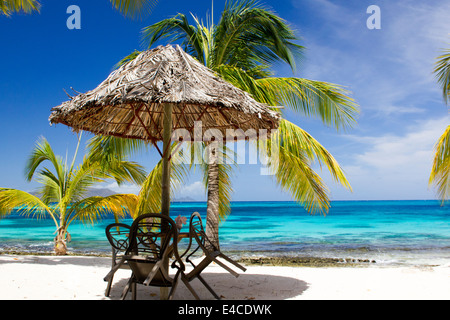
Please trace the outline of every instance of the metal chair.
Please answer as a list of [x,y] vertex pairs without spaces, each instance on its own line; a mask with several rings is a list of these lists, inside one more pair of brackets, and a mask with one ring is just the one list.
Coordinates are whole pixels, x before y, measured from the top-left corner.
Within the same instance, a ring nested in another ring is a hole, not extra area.
[[[112,269],[114,269],[126,251],[129,245],[129,239],[131,228],[130,226],[125,224],[119,223],[115,223],[107,226],[105,230],[106,236],[111,246],[112,250]],[[108,281],[108,284],[105,292],[105,296],[109,297],[113,280],[113,274]],[[125,269],[129,269],[129,265],[125,263],[120,266],[120,268]]]
[[[182,269],[181,272],[181,279],[197,300],[201,299],[189,283],[197,277],[216,299],[220,300],[220,298],[208,284],[201,275],[202,271],[213,262],[222,267],[236,277],[240,275],[217,258],[222,258],[245,272],[246,268],[242,266],[221,252],[208,238],[203,228],[202,220],[200,215],[198,212],[194,212],[191,216],[189,225],[190,231],[190,241],[188,247],[181,257],[188,253],[192,245],[192,240],[195,240],[197,246],[191,253],[186,256],[186,262],[191,264],[193,268],[187,275]],[[195,253],[200,250],[203,254],[203,259],[196,265],[191,259]],[[177,264],[175,262],[172,267],[177,268]]]
[[[136,284],[141,284],[149,286],[166,287],[171,287],[168,299],[173,299],[173,295],[177,286],[180,273],[185,270],[184,265],[179,256],[177,246],[178,238],[178,234],[175,222],[171,218],[155,213],[141,215],[136,218],[131,227],[130,244],[121,260],[109,273],[105,278],[107,282],[119,268],[126,262],[132,271],[132,275],[124,289],[121,298],[123,301],[131,288],[132,294],[132,299],[136,300]],[[169,264],[169,258],[172,254],[178,269],[174,277],[170,277],[168,268]]]

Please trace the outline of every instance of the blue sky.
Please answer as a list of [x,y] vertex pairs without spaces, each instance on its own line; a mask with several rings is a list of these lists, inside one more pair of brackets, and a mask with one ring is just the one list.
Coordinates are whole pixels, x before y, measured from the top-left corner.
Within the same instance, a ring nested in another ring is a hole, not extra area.
[[[332,200],[411,199],[433,199],[435,194],[428,186],[434,144],[449,122],[448,112],[433,74],[433,65],[442,48],[450,46],[450,1],[303,0],[263,1],[292,25],[302,38],[301,44],[307,48],[304,61],[300,64],[295,76],[345,85],[360,106],[361,112],[356,126],[344,132],[337,132],[314,119],[307,119],[297,114],[288,113],[287,118],[309,132],[331,152],[343,168],[353,188],[351,192],[334,183],[326,171],[321,173],[329,188]],[[140,43],[140,32],[143,27],[180,12],[187,14],[191,12],[203,19],[211,10],[211,1],[160,1],[152,15],[142,20],[126,19],[114,10],[108,0],[42,0],[41,14],[0,17],[0,127],[1,133],[0,186],[30,191],[37,187],[36,183],[27,183],[24,178],[24,167],[27,158],[39,136],[45,136],[58,154],[72,156],[76,143],[76,135],[63,125],[51,127],[48,122],[50,109],[68,99],[63,89],[84,92],[94,88],[105,79],[119,60],[136,49],[143,49]],[[282,192],[270,176],[260,176],[260,167],[256,165],[242,165],[235,173],[233,180],[235,192],[232,200],[291,200],[289,194]],[[205,195],[199,175],[194,173],[177,195],[203,200]],[[67,9],[73,3],[81,8],[81,30],[70,30],[66,27]],[[378,5],[381,11],[381,30],[369,30],[365,22],[371,15],[365,12],[369,5]],[[156,163],[158,155],[146,153],[134,158],[149,169]],[[214,0],[214,13],[216,21],[226,1]],[[277,76],[292,76],[290,69],[281,65],[275,69]],[[135,186],[128,186],[122,191],[135,191]],[[90,136],[85,134],[84,141]]]

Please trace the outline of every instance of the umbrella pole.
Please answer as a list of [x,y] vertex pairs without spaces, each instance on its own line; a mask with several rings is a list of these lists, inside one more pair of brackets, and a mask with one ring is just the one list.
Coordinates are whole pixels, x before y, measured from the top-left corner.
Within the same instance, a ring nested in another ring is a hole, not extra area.
[[163,153],[162,176],[162,183],[161,214],[162,214],[168,217],[170,216],[170,155],[171,151],[170,149],[172,129],[172,112],[173,108],[172,104],[164,104],[164,117],[163,140]]
[[[171,168],[170,159],[171,149],[170,149],[172,129],[172,114],[173,108],[172,104],[164,104],[164,117],[163,140],[163,153],[162,176],[162,185],[161,208],[161,214],[170,217],[170,166]],[[160,300],[168,300],[169,291],[167,287],[160,287]],[[168,258],[163,263],[167,271],[169,267],[169,262]]]

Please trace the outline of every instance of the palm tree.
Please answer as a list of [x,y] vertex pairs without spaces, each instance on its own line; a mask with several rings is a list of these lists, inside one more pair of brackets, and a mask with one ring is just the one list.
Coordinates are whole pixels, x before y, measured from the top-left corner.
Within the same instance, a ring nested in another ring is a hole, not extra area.
[[[304,48],[294,43],[298,38],[288,24],[274,13],[253,1],[243,1],[232,3],[227,3],[218,24],[211,22],[206,26],[194,16],[194,24],[190,24],[186,16],[182,13],[149,26],[143,30],[144,43],[149,47],[159,40],[170,38],[169,42],[182,40],[182,45],[186,51],[226,80],[251,94],[257,100],[273,106],[284,105],[305,116],[319,117],[327,126],[334,126],[337,130],[351,127],[359,110],[353,100],[341,86],[335,84],[293,77],[283,78],[273,76],[271,69],[274,63],[285,62],[295,71],[296,61],[301,55]],[[281,188],[291,193],[294,198],[305,205],[310,212],[326,213],[329,207],[329,197],[324,182],[312,168],[315,161],[328,168],[335,180],[347,188],[352,189],[338,163],[326,149],[310,135],[299,127],[286,120],[282,120],[278,131],[279,151],[279,161],[272,165],[273,174]],[[207,234],[218,242],[218,223],[228,215],[231,195],[230,166],[216,163],[202,167],[205,172],[205,184],[208,189]],[[135,52],[123,59],[121,63],[131,60],[139,53]],[[271,141],[267,140],[267,150],[271,150]]]
[[[450,197],[450,126],[448,126],[443,135],[439,139],[435,148],[435,155],[429,181],[430,184],[436,187],[438,196],[441,200],[443,202]],[[433,72],[437,75],[438,82],[441,86],[443,91],[443,98],[446,104],[449,104],[450,92],[450,49],[444,50],[443,54],[437,58],[436,66]]]
[[[131,18],[142,15],[149,14],[158,1],[156,0],[110,0],[110,1],[114,8],[124,15]],[[39,12],[41,5],[38,0],[0,0],[0,14],[9,16],[13,13],[22,11],[26,13],[31,13],[35,11]]]
[[[81,139],[80,135],[73,160],[70,165],[60,157],[55,155],[48,141],[44,137],[37,143],[28,160],[26,167],[26,178],[29,182],[36,176],[36,181],[43,185],[38,192],[38,196],[19,190],[7,188],[0,188],[0,217],[10,214],[14,210],[18,210],[22,214],[31,215],[38,218],[47,217],[53,219],[56,227],[56,233],[54,250],[57,255],[65,255],[67,251],[67,242],[71,240],[68,230],[71,223],[76,220],[93,223],[102,216],[110,212],[114,213],[116,220],[127,213],[133,215],[137,204],[137,196],[132,194],[118,194],[105,197],[95,196],[86,198],[85,195],[94,184],[102,182],[109,178],[114,178],[119,184],[126,181],[131,182],[142,183],[145,177],[142,167],[135,163],[126,161],[112,161],[107,165],[101,163],[93,157],[85,157],[82,163],[75,168],[75,162]],[[43,162],[48,162],[53,166],[53,171],[46,167],[36,172]]]
[[[88,140],[88,157],[93,158],[102,165],[107,166],[114,161],[119,162],[125,161],[127,157],[140,150],[152,148],[152,144],[142,140],[120,138],[112,136],[105,136],[97,135]],[[140,192],[138,196],[134,216],[138,216],[145,213],[161,211],[162,167],[162,158],[146,177],[142,184]],[[176,192],[179,187],[183,185],[187,178],[190,168],[185,163],[189,162],[177,152],[172,155],[172,163],[170,172],[171,178],[171,187],[170,189],[172,193]],[[176,143],[171,147],[176,149]]]

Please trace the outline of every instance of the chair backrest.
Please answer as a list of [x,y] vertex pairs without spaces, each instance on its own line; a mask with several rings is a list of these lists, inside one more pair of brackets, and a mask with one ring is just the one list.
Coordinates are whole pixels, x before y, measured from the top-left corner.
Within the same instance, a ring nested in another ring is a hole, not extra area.
[[[214,246],[214,245],[208,238],[203,227],[202,219],[200,214],[197,212],[195,212],[191,215],[189,227],[190,229],[190,237],[195,239],[199,247],[204,251],[213,251],[218,249]],[[210,249],[213,248],[213,250]]]
[[[191,263],[195,268],[185,276],[189,279],[193,279],[200,273],[213,261],[220,266],[232,274],[237,277],[239,275],[228,266],[222,262],[216,259],[218,257],[222,258],[245,272],[246,269],[230,258],[222,253],[208,238],[203,228],[202,220],[200,215],[198,212],[194,212],[191,216],[190,221],[190,239],[194,238],[199,246],[195,250],[186,257],[186,261]],[[199,262],[196,267],[190,258],[200,248],[201,248],[204,254],[204,258]]]
[[[211,244],[211,245],[208,251],[207,246],[209,241],[204,230],[201,216],[198,212],[194,212],[191,216],[189,225],[190,231],[190,240],[194,239],[197,245],[186,257],[186,262],[189,262],[194,268],[185,276],[189,281],[193,279],[199,275],[210,263],[212,263],[214,258],[212,255],[213,253],[214,257],[217,253],[216,247]],[[197,253],[202,253],[202,259],[200,262],[193,264],[192,257]],[[191,241],[188,246],[191,247]]]
[[131,230],[131,227],[128,225],[120,223],[115,223],[107,226],[105,230],[106,236],[110,244],[116,253],[121,251],[125,252],[129,246],[129,242]]
[[141,255],[147,255],[157,259],[162,259],[167,252],[170,245],[172,245],[173,252],[177,255],[177,242],[178,234],[175,222],[169,217],[156,213],[148,213],[140,216],[136,218],[131,227],[130,244],[127,250],[126,254]]

